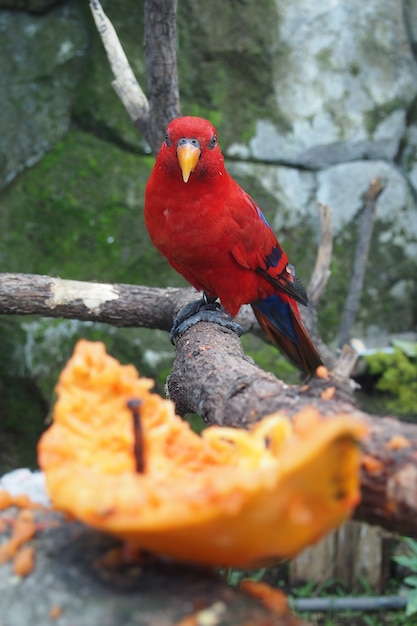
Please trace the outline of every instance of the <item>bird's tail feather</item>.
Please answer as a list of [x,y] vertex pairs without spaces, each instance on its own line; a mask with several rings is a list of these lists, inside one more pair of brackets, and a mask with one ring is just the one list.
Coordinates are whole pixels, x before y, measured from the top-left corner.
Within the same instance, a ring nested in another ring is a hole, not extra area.
[[309,375],[313,375],[317,369],[323,362],[300,318],[296,303],[283,300],[278,294],[252,303],[252,308],[261,327],[272,343],[276,346],[299,368]]

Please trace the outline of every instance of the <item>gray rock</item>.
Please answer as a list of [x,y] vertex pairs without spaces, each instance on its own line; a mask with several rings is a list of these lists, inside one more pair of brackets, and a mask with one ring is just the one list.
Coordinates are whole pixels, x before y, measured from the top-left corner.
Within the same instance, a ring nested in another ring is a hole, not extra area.
[[406,174],[409,182],[415,194],[417,194],[417,123],[413,122],[407,127],[404,139],[404,145],[401,157],[401,165],[403,170]]
[[[289,626],[295,622],[289,613],[277,614],[263,606],[261,602],[238,588],[229,586],[212,570],[145,556],[141,561],[108,566],[104,562],[110,549],[120,549],[120,541],[76,522],[72,522],[52,511],[42,512],[36,511],[36,518],[44,527],[31,542],[35,549],[35,570],[24,579],[13,574],[11,563],[0,563],[0,617],[2,626],[42,626],[55,622],[61,626],[172,626],[187,616],[194,617],[196,623],[229,626],[264,623],[273,626]],[[45,496],[42,474],[22,469],[0,478],[0,486],[16,494],[25,493],[38,501],[41,493]],[[0,514],[10,520],[15,513],[9,509]]]
[[46,488],[45,481],[45,477],[43,473],[38,471],[32,471],[26,468],[19,468],[0,477],[0,490],[6,490],[11,496],[27,495],[32,501],[47,507],[50,506],[50,500]]
[[35,164],[68,130],[76,87],[82,73],[82,65],[87,45],[87,32],[81,13],[75,4],[70,3],[41,16],[11,11],[0,11],[0,70],[2,94],[2,105],[0,109],[0,187],[7,185],[19,172]]
[[409,38],[414,48],[417,44],[417,0],[405,0],[403,4],[404,4],[404,16],[405,26],[407,30]]
[[29,12],[37,13],[43,12],[57,4],[56,0],[1,0],[0,4],[2,8],[17,10],[21,10]]
[[364,197],[372,180],[380,176],[386,187],[378,199],[376,220],[384,223],[388,234],[380,234],[380,244],[384,243],[383,239],[388,237],[391,242],[408,249],[409,256],[414,258],[417,251],[417,216],[413,199],[406,180],[399,170],[392,165],[382,161],[360,161],[353,163],[340,164],[326,169],[318,174],[317,197],[319,201],[331,206],[333,213],[333,221],[334,231],[337,236],[354,218],[364,204]]
[[[278,232],[284,227],[293,228],[305,220],[316,197],[316,177],[315,173],[310,172],[292,167],[242,162],[231,162],[227,164],[227,168],[231,175],[241,180],[246,179],[247,183],[242,184],[250,191],[250,181],[256,181],[268,194],[274,198],[275,211],[270,225]],[[318,211],[312,211],[312,221],[318,216]],[[261,206],[262,211],[266,208]]]
[[249,143],[251,156],[256,159],[295,164],[310,168],[319,168],[340,162],[363,158],[376,159],[394,159],[405,128],[406,113],[417,92],[417,67],[408,39],[408,34],[403,21],[402,2],[389,0],[371,0],[365,3],[360,0],[336,4],[330,0],[315,2],[300,0],[291,3],[277,0],[279,17],[277,48],[275,54],[275,109],[269,118],[257,119],[255,133]]

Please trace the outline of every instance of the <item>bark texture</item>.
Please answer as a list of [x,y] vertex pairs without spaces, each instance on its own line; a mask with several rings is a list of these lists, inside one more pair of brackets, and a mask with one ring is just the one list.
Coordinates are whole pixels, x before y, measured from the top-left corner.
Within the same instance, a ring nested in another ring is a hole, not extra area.
[[[192,327],[177,340],[175,361],[167,383],[168,394],[175,403],[178,414],[197,411],[206,423],[246,427],[273,411],[279,411],[290,417],[307,405],[313,404],[326,418],[342,411],[369,424],[369,433],[363,442],[362,501],[356,512],[356,518],[417,538],[417,426],[394,419],[368,415],[357,409],[348,379],[340,376],[343,367],[336,365],[328,380],[314,379],[298,386],[289,386],[258,367],[244,353],[238,336],[224,327],[211,323],[201,322]],[[170,330],[174,316],[183,305],[197,297],[193,289],[159,289],[127,285],[113,285],[60,280],[45,276],[10,274],[0,274],[0,314],[33,314],[104,322],[120,326],[138,326]],[[246,332],[257,328],[249,307],[245,306],[237,319]],[[342,354],[339,365],[350,355]]]

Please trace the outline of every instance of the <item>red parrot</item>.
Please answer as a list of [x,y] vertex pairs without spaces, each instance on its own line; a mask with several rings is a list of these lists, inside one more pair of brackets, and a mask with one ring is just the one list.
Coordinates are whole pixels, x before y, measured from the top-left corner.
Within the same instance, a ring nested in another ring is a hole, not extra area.
[[203,291],[208,301],[220,300],[222,307],[234,318],[243,304],[250,303],[261,327],[273,343],[295,364],[309,375],[313,374],[322,361],[301,320],[296,301],[307,305],[307,296],[275,235],[261,210],[253,200],[226,171],[223,156],[218,144],[216,130],[209,121],[196,117],[186,116],[177,118],[170,122],[145,191],[145,221],[152,242],[173,268],[198,290]]

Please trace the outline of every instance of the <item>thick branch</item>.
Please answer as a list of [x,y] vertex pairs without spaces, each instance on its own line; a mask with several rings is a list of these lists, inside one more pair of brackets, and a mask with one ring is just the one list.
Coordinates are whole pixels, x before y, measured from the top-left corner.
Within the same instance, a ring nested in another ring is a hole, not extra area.
[[417,537],[417,426],[403,423],[391,418],[383,418],[367,415],[357,409],[350,394],[336,384],[336,380],[325,381],[314,379],[307,386],[291,387],[276,379],[272,374],[262,371],[244,355],[238,337],[228,330],[212,324],[201,323],[186,332],[177,343],[175,363],[167,382],[168,392],[181,414],[188,412],[198,412],[207,423],[237,426],[248,425],[274,411],[279,411],[285,415],[292,416],[304,406],[313,404],[324,416],[330,417],[336,413],[345,412],[366,422],[369,428],[369,434],[363,442],[364,463],[362,469],[362,503],[355,514],[358,519],[371,522],[406,535]]
[[52,278],[48,276],[21,274],[6,274],[0,274],[0,313],[26,315],[34,314],[49,317],[59,317],[84,321],[102,322],[122,327],[143,326],[168,330],[171,326],[175,310],[192,298],[192,289],[162,289],[113,284],[93,283]]
[[392,418],[380,418],[367,416],[365,418],[370,428],[370,432],[363,445],[364,455],[361,480],[362,501],[355,514],[356,519],[377,524],[401,534],[417,538],[417,428],[415,424],[401,422]]
[[[42,275],[3,273],[0,277],[0,314],[29,315],[100,322],[120,327],[143,327],[170,331],[174,317],[183,306],[199,297],[193,288],[155,288],[135,285],[96,283],[60,279]],[[260,329],[249,307],[244,306],[236,319],[245,332]]]
[[[360,519],[372,521],[405,534],[417,536],[417,426],[366,415],[357,410],[338,366],[337,375],[328,381],[314,380],[303,386],[289,386],[259,368],[244,354],[238,336],[215,324],[200,323],[186,332],[178,341],[176,347],[177,357],[167,383],[169,395],[176,404],[178,413],[199,412],[207,423],[247,426],[269,413],[278,410],[290,416],[308,404],[313,404],[326,416],[342,411],[363,419],[369,424],[370,433],[363,445],[365,456],[362,479],[363,500],[357,514]],[[128,285],[112,285],[63,280],[43,276],[15,274],[0,274],[0,314],[31,314],[103,322],[119,326],[138,326],[170,330],[174,316],[182,306],[195,298],[196,292],[191,289],[161,289]],[[238,320],[246,332],[256,328],[250,307],[242,307]]]
[[[314,379],[302,386],[290,386],[279,380],[275,376],[260,369],[252,360],[244,354],[239,338],[235,333],[215,324],[202,322],[188,330],[176,343],[176,358],[170,375],[167,380],[167,389],[170,397],[175,401],[178,412],[183,415],[188,412],[198,412],[206,423],[233,426],[248,426],[267,414],[278,410],[289,417],[307,405],[316,404],[322,413],[332,415],[335,409],[334,401],[320,399],[321,393],[333,382]],[[351,393],[341,386],[337,392],[337,411],[345,411],[356,414],[357,410],[353,403]]]
[[150,106],[150,114],[149,132],[156,147],[155,151],[159,148],[163,140],[163,133],[169,121],[180,115],[179,92],[178,76],[176,54],[177,41],[176,34],[176,22],[177,0],[145,0],[144,42],[148,97]]

